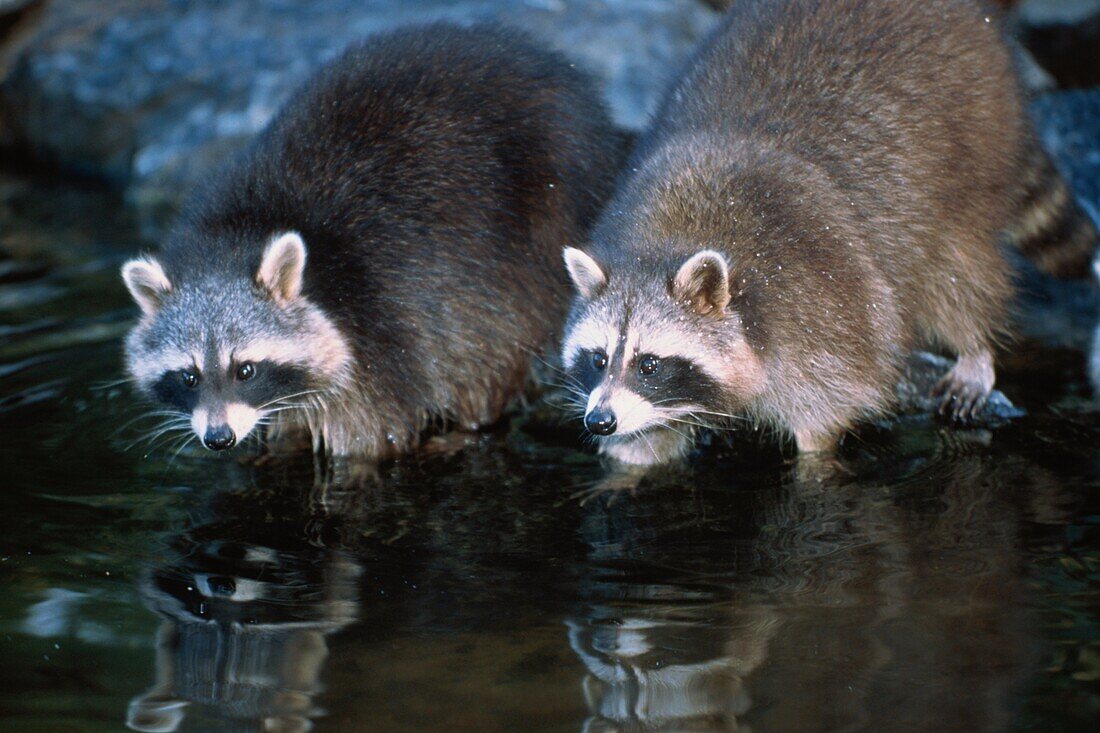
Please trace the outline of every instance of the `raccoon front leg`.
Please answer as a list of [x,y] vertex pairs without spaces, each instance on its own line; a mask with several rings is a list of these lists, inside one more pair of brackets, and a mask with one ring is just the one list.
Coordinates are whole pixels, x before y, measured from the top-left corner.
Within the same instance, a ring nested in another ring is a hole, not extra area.
[[830,430],[826,431],[802,428],[794,430],[795,442],[800,454],[827,454],[836,451],[842,431],[838,430]]
[[994,386],[995,378],[992,353],[988,348],[960,353],[955,365],[934,388],[933,396],[941,398],[939,414],[961,424],[971,421],[981,412]]
[[273,457],[297,454],[311,450],[313,443],[308,426],[289,417],[284,417],[267,426],[263,443],[263,453],[258,460],[269,459]]

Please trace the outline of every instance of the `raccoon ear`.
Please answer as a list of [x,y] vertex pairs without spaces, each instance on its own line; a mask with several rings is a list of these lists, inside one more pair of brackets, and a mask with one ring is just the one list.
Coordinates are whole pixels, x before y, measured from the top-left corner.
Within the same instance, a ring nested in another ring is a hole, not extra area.
[[571,280],[578,294],[585,299],[593,298],[601,292],[608,282],[607,276],[598,264],[591,256],[576,248],[566,247],[563,252],[564,261]]
[[713,250],[702,250],[691,257],[681,266],[670,285],[670,293],[676,301],[683,303],[700,315],[719,314],[724,310],[730,299],[728,269],[725,258],[719,253]]
[[126,262],[121,269],[121,276],[132,297],[146,315],[151,316],[155,314],[163,302],[164,298],[171,292],[172,286],[159,262],[151,257],[141,257]]
[[306,247],[300,235],[296,232],[285,232],[273,238],[266,248],[256,275],[256,282],[268,292],[278,305],[285,305],[300,296],[306,259]]

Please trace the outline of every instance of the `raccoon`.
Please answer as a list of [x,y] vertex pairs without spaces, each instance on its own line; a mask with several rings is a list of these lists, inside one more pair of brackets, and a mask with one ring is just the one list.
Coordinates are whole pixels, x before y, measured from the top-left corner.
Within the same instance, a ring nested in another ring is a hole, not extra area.
[[126,262],[121,275],[143,315],[126,340],[127,369],[140,391],[178,411],[209,450],[227,450],[262,425],[274,440],[308,429],[316,452],[380,459],[414,449],[426,429],[444,423],[471,430],[496,420],[526,381],[532,356],[552,342],[568,306],[568,285],[558,259],[562,245],[580,240],[609,191],[621,141],[591,80],[561,56],[504,27],[436,24],[393,32],[352,47],[306,83],[237,162],[221,172],[187,204],[159,253]]
[[[945,348],[958,360],[936,389],[945,415],[965,422],[981,409],[994,384],[993,346],[1003,334],[1012,274],[997,242],[1010,236],[1051,270],[1079,271],[1095,241],[1095,231],[1075,206],[1032,135],[1009,48],[998,25],[975,3],[953,0],[739,0],[667,95],[584,249],[567,248],[563,257],[576,292],[561,353],[587,427],[605,453],[626,463],[644,465],[672,460],[690,448],[696,428],[725,426],[742,418],[793,437],[799,452],[829,452],[857,421],[890,410],[901,361],[917,345]],[[1039,244],[1045,234],[1070,243],[1069,256]]]

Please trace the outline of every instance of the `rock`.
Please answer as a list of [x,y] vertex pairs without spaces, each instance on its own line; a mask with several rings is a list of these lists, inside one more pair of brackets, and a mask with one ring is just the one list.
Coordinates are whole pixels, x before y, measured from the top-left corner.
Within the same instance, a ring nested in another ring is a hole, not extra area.
[[[1089,375],[1094,395],[1100,399],[1100,318],[1098,318],[1091,346],[1089,362]],[[1097,284],[1100,284],[1100,254],[1094,262],[1094,272]]]
[[16,14],[21,12],[39,0],[0,0],[0,17]]
[[1018,14],[1021,21],[1026,25],[1033,27],[1047,26],[1057,24],[1071,25],[1082,21],[1100,12],[1100,0],[1025,0],[1018,3]]
[[46,4],[12,58],[0,68],[0,128],[36,158],[53,162],[66,169],[106,178],[125,188],[129,200],[145,210],[174,206],[196,179],[259,132],[299,82],[353,40],[400,25],[442,19],[464,22],[496,20],[525,28],[599,76],[616,120],[626,128],[639,129],[652,111],[667,81],[719,15],[696,0],[424,0],[414,3],[402,0],[236,0],[68,0]]
[[1041,66],[1051,74],[1062,88],[1094,86],[1100,84],[1100,0],[1028,0],[1019,5],[1016,15],[1020,39]]

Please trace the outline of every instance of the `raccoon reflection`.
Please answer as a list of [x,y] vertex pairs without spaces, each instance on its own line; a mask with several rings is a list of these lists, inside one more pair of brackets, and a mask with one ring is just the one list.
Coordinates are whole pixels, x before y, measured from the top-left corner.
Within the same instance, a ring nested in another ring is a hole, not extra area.
[[680,733],[704,733],[737,729],[737,719],[751,708],[751,698],[743,680],[766,659],[768,642],[775,630],[774,618],[766,609],[750,608],[737,609],[718,603],[691,608],[681,605],[636,609],[597,606],[588,617],[567,619],[570,645],[589,671],[583,682],[584,697],[590,714],[583,731],[676,731]]
[[136,731],[177,731],[189,717],[205,731],[215,719],[231,731],[241,726],[273,732],[308,731],[319,712],[312,699],[321,690],[320,675],[328,654],[326,636],[352,623],[358,615],[358,563],[347,554],[308,545],[289,551],[249,542],[199,538],[197,534],[209,535],[217,525],[181,536],[176,543],[178,562],[152,570],[141,582],[141,594],[147,606],[164,618],[156,643],[156,683],[130,703],[126,725]]

